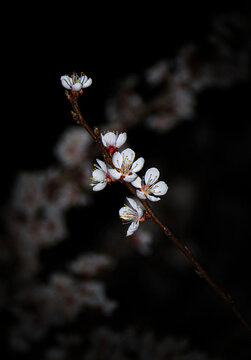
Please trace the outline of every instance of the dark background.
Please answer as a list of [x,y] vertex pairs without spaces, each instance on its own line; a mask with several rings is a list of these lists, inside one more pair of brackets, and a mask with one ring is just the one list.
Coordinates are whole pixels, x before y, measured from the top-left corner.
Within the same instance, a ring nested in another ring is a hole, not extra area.
[[[91,125],[99,125],[105,122],[104,107],[105,101],[113,92],[118,81],[131,73],[139,73],[160,59],[172,57],[183,44],[192,41],[202,46],[212,20],[216,15],[231,12],[247,13],[247,8],[223,8],[204,5],[194,9],[161,7],[138,9],[121,4],[119,9],[83,11],[65,9],[56,14],[44,9],[36,10],[31,18],[26,16],[14,26],[15,30],[6,46],[5,57],[12,70],[4,72],[5,98],[2,109],[1,134],[2,173],[1,204],[8,202],[13,182],[17,173],[24,170],[30,171],[45,168],[54,161],[52,149],[60,134],[72,121],[69,106],[60,83],[60,75],[83,71],[93,79],[93,84],[82,99],[80,105]],[[165,177],[172,183],[176,177],[194,178],[197,185],[197,201],[188,228],[179,228],[179,211],[167,207],[168,215],[162,217],[181,241],[190,237],[195,239],[198,258],[211,275],[226,292],[230,292],[247,321],[251,324],[250,302],[251,298],[250,277],[250,238],[249,227],[250,201],[249,197],[251,152],[250,145],[251,128],[250,121],[250,81],[222,90],[211,89],[200,95],[196,111],[197,117],[193,123],[184,123],[170,133],[162,134],[152,133],[148,130],[139,128],[128,132],[137,153],[142,152],[146,158],[167,158],[168,168],[163,167]],[[120,302],[120,310],[110,322],[118,330],[128,323],[135,322],[142,326],[151,327],[160,335],[170,334],[189,338],[194,347],[224,359],[249,359],[251,354],[250,342],[245,331],[213,291],[189,267],[186,272],[178,271],[169,264],[159,264],[158,259],[164,248],[173,249],[160,235],[152,257],[146,258],[136,254],[130,259],[121,261],[119,270],[110,281],[110,294]],[[112,197],[110,208],[117,209],[124,200],[124,194],[115,188],[113,196],[110,191],[95,197],[95,207]],[[95,225],[97,209],[93,206],[85,217]],[[205,143],[200,138],[205,128],[210,139]],[[73,222],[76,227],[83,214],[77,213]],[[98,218],[100,228],[106,224],[107,219]],[[116,287],[119,280],[125,287]],[[74,227],[76,233],[82,229]]]

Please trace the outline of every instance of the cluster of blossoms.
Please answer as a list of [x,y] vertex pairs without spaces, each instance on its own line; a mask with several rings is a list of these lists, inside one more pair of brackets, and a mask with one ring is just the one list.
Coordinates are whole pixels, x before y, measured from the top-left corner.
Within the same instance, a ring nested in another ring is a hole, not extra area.
[[205,36],[202,48],[195,43],[187,43],[178,49],[177,54],[172,58],[162,59],[152,64],[141,73],[131,74],[119,83],[114,94],[106,103],[106,111],[107,117],[114,127],[122,131],[141,123],[141,125],[161,133],[170,131],[175,127],[180,125],[183,121],[196,119],[196,107],[199,100],[199,95],[204,91],[211,88],[223,89],[248,80],[250,73],[250,18],[230,13],[215,19],[209,35]]
[[[121,152],[117,151],[125,142],[127,138],[127,133],[119,133],[109,132],[101,135],[102,142],[111,155],[112,157],[113,169],[103,161],[97,159],[97,163],[92,173],[91,184],[94,191],[99,191],[105,188],[107,184],[116,181],[123,181],[131,183],[136,189],[136,194],[139,199],[147,199],[154,202],[159,201],[161,196],[166,194],[168,187],[164,181],[158,181],[160,174],[159,170],[154,167],[147,170],[143,178],[139,177],[137,173],[143,168],[145,160],[142,156],[135,161],[135,153],[131,148],[127,148]],[[120,218],[129,223],[131,223],[127,231],[127,236],[131,235],[139,228],[139,223],[145,221],[147,217],[141,206],[134,200],[130,198],[127,198],[129,205],[126,205],[119,210]]]
[[53,360],[57,359],[62,360],[70,358],[75,351],[79,355],[75,359],[98,360],[127,360],[131,359],[140,360],[164,360],[168,359],[177,360],[217,360],[217,358],[210,356],[206,353],[193,348],[188,340],[183,338],[179,339],[172,336],[158,337],[152,330],[144,329],[140,329],[134,326],[129,325],[124,330],[116,331],[106,326],[101,326],[90,333],[90,345],[83,351],[81,351],[81,337],[71,335],[65,336],[58,336],[54,346],[49,349],[46,353],[45,360]]
[[[154,167],[147,170],[143,178],[139,177],[137,173],[143,168],[145,161],[143,156],[135,160],[135,153],[131,148],[127,148],[121,152],[118,151],[121,146],[124,145],[127,139],[127,134],[124,132],[121,133],[108,131],[101,134],[101,138],[103,145],[112,157],[113,168],[100,159],[96,159],[97,164],[94,164],[94,170],[92,171],[91,184],[93,191],[99,191],[104,189],[106,185],[116,181],[124,181],[132,184],[136,189],[136,194],[139,199],[147,199],[154,202],[159,201],[161,196],[166,194],[168,187],[164,181],[158,181],[160,174],[159,170]],[[143,208],[134,199],[126,198],[129,204],[122,207],[119,211],[120,218],[130,225],[127,231],[127,236],[132,235],[138,229],[140,222],[147,220],[147,215]],[[74,96],[78,96],[79,93],[82,94],[82,88],[92,85],[92,80],[85,75],[78,76],[74,73],[71,77],[65,76],[61,76],[61,83],[67,90],[71,90]]]

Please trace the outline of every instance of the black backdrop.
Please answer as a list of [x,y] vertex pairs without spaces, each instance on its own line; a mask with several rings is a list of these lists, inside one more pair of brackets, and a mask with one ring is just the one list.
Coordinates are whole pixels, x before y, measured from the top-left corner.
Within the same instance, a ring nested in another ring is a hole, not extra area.
[[[105,121],[104,108],[105,100],[111,95],[117,82],[128,74],[140,72],[162,58],[172,57],[180,46],[192,40],[203,46],[203,40],[215,15],[230,11],[247,13],[248,9],[204,6],[194,9],[159,7],[139,9],[122,6],[118,9],[83,11],[64,9],[56,15],[45,9],[36,10],[33,17],[23,16],[14,26],[14,33],[9,35],[4,55],[12,69],[2,75],[7,77],[3,88],[6,98],[2,106],[1,135],[2,172],[1,201],[2,206],[7,203],[16,174],[24,169],[30,171],[47,167],[54,159],[51,150],[59,135],[71,122],[70,109],[59,80],[62,74],[82,71],[93,78],[93,84],[82,99],[80,105],[92,125],[100,125]],[[212,90],[202,94],[199,100],[197,110],[202,119],[202,123],[195,122],[183,125],[166,137],[145,131],[144,136],[140,136],[142,128],[130,133],[131,139],[138,152],[142,150],[147,157],[157,150],[162,157],[171,158],[169,169],[171,173],[197,177],[200,201],[188,231],[196,239],[201,261],[212,276],[232,295],[241,311],[251,323],[250,302],[250,245],[249,222],[250,205],[249,196],[250,179],[249,175],[251,154],[250,145],[250,81],[224,90]],[[174,294],[167,296],[167,290],[158,291],[159,299],[153,299],[149,284],[154,277],[148,269],[150,261],[135,255],[130,264],[130,272],[126,262],[121,264],[119,282],[127,284],[126,290],[115,288],[116,279],[111,279],[110,292],[121,302],[121,310],[113,320],[113,325],[118,327],[135,320],[154,329],[162,335],[166,333],[188,337],[194,346],[226,359],[250,359],[251,347],[245,332],[209,287],[190,270],[184,275],[173,271]],[[87,221],[95,224],[97,204],[107,201],[107,194],[95,197],[96,205],[92,207],[86,216]],[[207,147],[197,143],[198,137],[203,126],[209,130],[211,141]],[[171,220],[168,225],[180,239],[187,236]],[[166,268],[156,267],[161,287],[164,283]],[[72,220],[76,232],[81,231],[81,213]],[[114,190],[114,207],[123,202],[119,190]],[[100,229],[107,221],[99,219]],[[128,288],[137,295],[131,298]],[[146,149],[145,143],[152,143]]]

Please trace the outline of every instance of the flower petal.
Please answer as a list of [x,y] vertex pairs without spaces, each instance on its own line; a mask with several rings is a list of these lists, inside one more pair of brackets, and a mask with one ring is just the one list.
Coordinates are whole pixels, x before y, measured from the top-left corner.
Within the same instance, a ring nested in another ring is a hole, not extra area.
[[81,83],[77,82],[72,86],[72,90],[76,91],[80,91],[82,87]]
[[122,207],[119,211],[119,214],[120,218],[121,218],[128,221],[133,220],[135,216],[135,214],[134,210],[129,207],[130,206],[126,206]]
[[114,166],[119,169],[121,168],[123,160],[122,154],[118,153],[120,152],[115,152],[113,155],[112,161]]
[[126,198],[130,205],[134,210],[138,212],[138,208],[139,208],[136,202],[136,201],[131,198],[127,198],[129,197]]
[[141,219],[143,215],[143,213],[144,213],[142,208],[139,206],[138,207],[138,218]]
[[137,175],[133,173],[134,174],[127,175],[124,177],[124,181],[129,182],[129,183],[134,181],[136,179]]
[[103,171],[99,169],[95,169],[92,174],[93,179],[96,181],[101,182],[105,180],[106,179],[106,175]]
[[88,87],[92,84],[92,80],[90,77],[86,82],[85,80],[82,86],[84,88]]
[[146,195],[149,200],[155,202],[160,200],[160,198],[158,197],[153,196],[149,195]]
[[127,139],[127,135],[125,132],[120,134],[119,135],[117,138],[115,146],[118,148],[122,146],[126,141]]
[[60,78],[62,86],[67,89],[70,90],[72,86],[72,80],[69,76],[63,75],[65,76],[61,76],[61,78]]
[[104,135],[103,135],[102,139],[104,146],[115,146],[116,139],[116,135],[112,132],[109,132]]
[[140,177],[139,176],[132,182],[130,183],[136,188],[141,188],[142,184],[142,181]]
[[136,190],[136,195],[137,193],[138,198],[142,199],[146,199],[146,197],[143,192],[142,192],[138,190]]
[[105,163],[105,162],[102,161],[98,159],[96,159],[97,162],[100,167],[104,172],[106,175],[107,171],[107,167]]
[[84,75],[80,77],[79,80],[79,81],[82,85],[83,87],[83,85],[87,80],[88,79],[86,75]]
[[158,182],[154,185],[151,188],[151,192],[155,195],[160,195],[158,196],[166,194],[167,190],[168,192],[168,187],[166,183],[164,181],[160,181]]
[[132,149],[129,148],[125,149],[125,150],[121,152],[121,157],[122,155],[123,162],[125,166],[131,165],[133,162],[135,157],[135,153]]
[[141,170],[142,169],[144,165],[144,161],[145,161],[143,157],[141,157],[135,161],[132,166],[131,169],[133,172],[137,172]]
[[145,174],[145,183],[149,185],[151,185],[155,183],[158,179],[160,174],[158,169],[154,167],[149,169],[148,169]]
[[133,234],[138,228],[139,226],[139,222],[132,222],[127,231],[127,234],[125,235],[129,236]]
[[121,176],[121,173],[115,169],[108,169],[108,172],[111,177],[115,180],[119,180]]
[[93,191],[98,191],[102,190],[106,187],[107,183],[108,182],[99,182],[99,183],[93,186]]

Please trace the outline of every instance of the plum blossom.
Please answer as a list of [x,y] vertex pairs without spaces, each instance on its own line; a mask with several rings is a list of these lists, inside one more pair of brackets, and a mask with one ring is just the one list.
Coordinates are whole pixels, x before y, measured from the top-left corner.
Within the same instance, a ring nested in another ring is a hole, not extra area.
[[88,87],[92,84],[92,80],[90,77],[88,80],[88,77],[82,73],[81,72],[81,76],[76,75],[75,73],[70,76],[65,75],[60,78],[62,86],[68,90],[70,90],[81,93],[82,89]]
[[106,254],[99,254],[90,252],[90,253],[81,254],[81,255],[72,262],[69,264],[69,268],[74,274],[79,275],[83,277],[91,277],[95,276],[104,270],[113,267],[114,263],[113,259],[109,256]]
[[168,188],[167,184],[163,181],[161,181],[157,182],[158,179],[160,174],[158,169],[153,167],[153,168],[148,169],[145,174],[144,180],[143,180],[139,177],[138,177],[131,183],[134,187],[138,188],[136,191],[137,195],[140,199],[144,199],[148,198],[150,200],[155,202],[160,200],[160,199],[157,195],[161,196],[166,194]]
[[124,132],[125,133],[111,132],[107,132],[105,135],[101,134],[102,143],[110,153],[111,155],[119,149],[125,142],[127,138],[127,134]]
[[81,128],[73,127],[68,127],[60,137],[55,147],[54,151],[55,155],[60,162],[67,167],[71,167],[76,166],[82,164],[84,160],[87,156],[91,141],[89,134]]
[[139,227],[139,223],[145,221],[146,217],[143,210],[136,202],[136,201],[130,198],[127,198],[127,202],[128,201],[130,206],[126,205],[119,210],[119,215],[121,219],[126,221],[126,223],[131,223],[127,231],[127,236],[129,236],[133,234],[138,228]]
[[91,184],[89,185],[93,186],[93,191],[98,191],[102,190],[106,187],[107,183],[114,181],[110,176],[108,172],[107,165],[102,161],[98,159],[96,159],[96,160],[98,164],[99,165],[95,164],[94,165],[95,168],[92,173]]
[[128,148],[126,149],[120,153],[121,152],[115,152],[112,159],[113,164],[115,168],[116,169],[110,169],[108,170],[109,174],[113,179],[117,180],[121,179],[127,182],[131,182],[135,180],[137,176],[137,172],[141,170],[144,164],[144,158],[141,157],[134,161],[135,157],[135,153],[132,149]]

